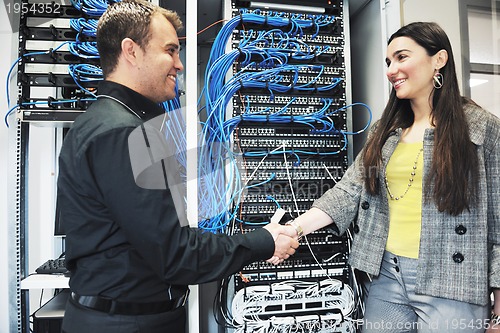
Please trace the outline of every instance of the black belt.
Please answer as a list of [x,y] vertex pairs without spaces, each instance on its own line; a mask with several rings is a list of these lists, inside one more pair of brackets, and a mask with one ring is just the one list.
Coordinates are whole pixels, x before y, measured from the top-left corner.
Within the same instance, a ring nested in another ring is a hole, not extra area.
[[71,299],[78,304],[91,309],[112,314],[131,315],[141,315],[156,314],[171,311],[185,305],[189,293],[189,289],[182,297],[166,301],[144,303],[128,302],[123,302],[97,296],[81,296],[71,292]]

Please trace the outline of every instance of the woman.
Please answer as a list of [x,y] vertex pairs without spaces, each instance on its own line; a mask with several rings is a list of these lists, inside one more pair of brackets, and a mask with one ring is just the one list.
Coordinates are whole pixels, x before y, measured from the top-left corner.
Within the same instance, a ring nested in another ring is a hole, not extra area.
[[[351,224],[354,236],[349,262],[353,267],[370,275],[373,279],[366,302],[363,332],[485,332],[492,332],[490,317],[490,292],[500,300],[500,248],[500,120],[470,100],[460,96],[451,45],[444,31],[435,23],[416,22],[404,26],[390,37],[387,49],[387,76],[393,87],[389,101],[380,120],[372,128],[365,147],[339,183],[316,201],[311,209],[290,223],[300,237],[330,224],[342,235]],[[500,301],[493,305],[494,314],[500,314]]]

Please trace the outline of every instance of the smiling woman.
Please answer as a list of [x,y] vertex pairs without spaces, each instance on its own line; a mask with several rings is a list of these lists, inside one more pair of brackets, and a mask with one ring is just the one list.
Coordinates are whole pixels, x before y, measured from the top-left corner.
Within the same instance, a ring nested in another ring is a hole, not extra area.
[[393,40],[388,46],[386,62],[388,67],[387,72],[387,76],[396,91],[397,97],[401,99],[410,99],[414,112],[424,111],[430,111],[430,107],[429,100],[434,90],[434,86],[432,82],[441,68],[445,65],[448,58],[447,52],[444,49],[431,56],[428,55],[426,50],[412,39],[408,37],[400,37]]

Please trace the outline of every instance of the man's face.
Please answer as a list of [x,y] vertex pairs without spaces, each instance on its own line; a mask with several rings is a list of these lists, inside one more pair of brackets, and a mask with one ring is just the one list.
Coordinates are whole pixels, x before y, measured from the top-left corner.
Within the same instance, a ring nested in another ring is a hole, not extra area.
[[138,69],[141,74],[139,92],[153,101],[158,103],[172,99],[176,96],[175,89],[178,72],[183,70],[183,65],[179,56],[179,44],[177,34],[173,26],[166,18],[161,15],[156,15],[152,17],[150,29],[151,34],[151,38],[146,46],[140,61],[138,65]]

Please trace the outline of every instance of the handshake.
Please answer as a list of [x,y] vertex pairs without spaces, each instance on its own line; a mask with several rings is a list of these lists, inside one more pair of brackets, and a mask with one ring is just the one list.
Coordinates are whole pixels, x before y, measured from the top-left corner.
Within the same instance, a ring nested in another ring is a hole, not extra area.
[[281,263],[286,259],[287,259],[294,254],[299,245],[298,238],[299,240],[299,236],[294,226],[288,225],[281,225],[278,223],[270,223],[264,227],[264,228],[270,232],[275,242],[275,251],[272,257],[266,261],[272,264],[277,265]]

